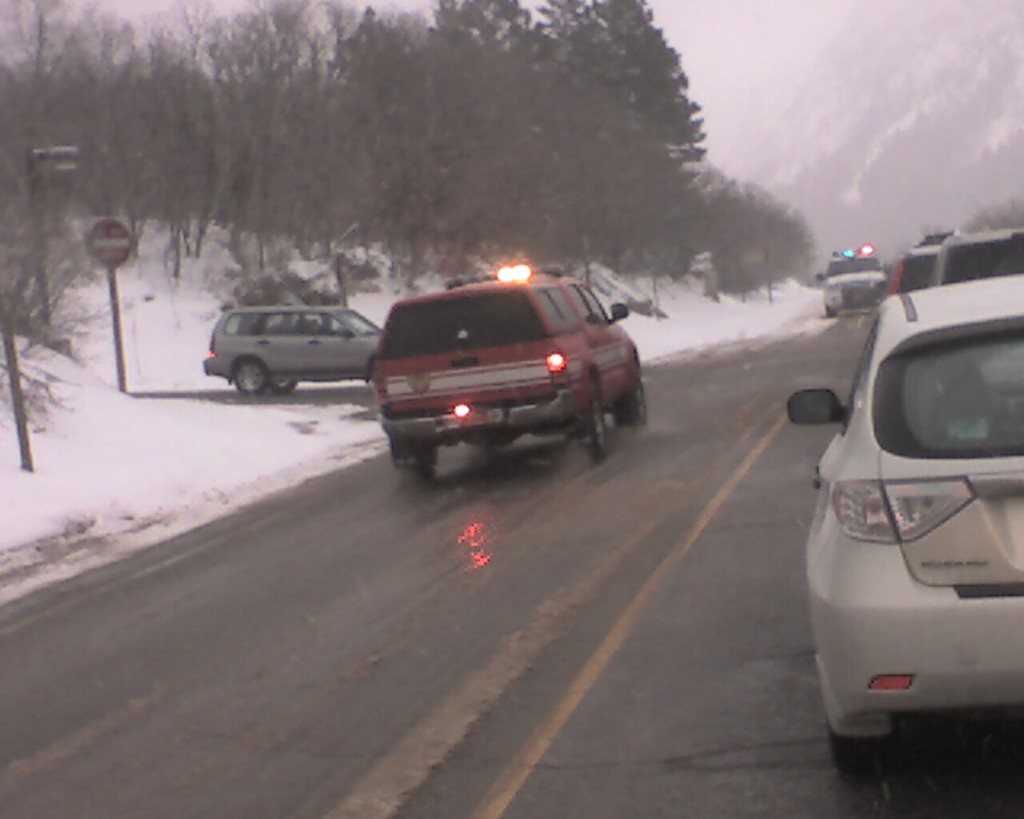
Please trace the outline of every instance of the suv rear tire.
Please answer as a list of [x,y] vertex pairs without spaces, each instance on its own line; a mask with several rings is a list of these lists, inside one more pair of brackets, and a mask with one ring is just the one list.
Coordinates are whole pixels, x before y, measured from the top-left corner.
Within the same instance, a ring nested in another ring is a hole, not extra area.
[[431,443],[423,443],[415,445],[413,450],[414,470],[417,475],[424,480],[432,480],[436,474],[438,455],[438,450],[436,445]]
[[389,437],[390,454],[394,465],[398,468],[409,468],[426,481],[432,479],[436,473],[438,449],[436,443],[403,440]]
[[638,379],[636,387],[629,393],[614,404],[612,410],[614,420],[617,425],[639,426],[645,423],[647,418],[647,407],[643,382],[638,373]]
[[590,400],[585,421],[585,433],[587,440],[587,447],[591,460],[596,463],[603,461],[607,454],[607,428],[602,394],[599,382],[595,379],[591,379]]

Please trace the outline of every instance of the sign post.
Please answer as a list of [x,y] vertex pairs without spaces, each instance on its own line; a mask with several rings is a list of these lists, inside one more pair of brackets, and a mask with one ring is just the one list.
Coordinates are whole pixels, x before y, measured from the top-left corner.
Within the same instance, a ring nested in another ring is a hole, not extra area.
[[107,217],[97,221],[87,235],[87,243],[88,249],[93,258],[106,267],[111,312],[118,386],[122,393],[126,392],[126,381],[119,299],[116,271],[129,257],[134,246],[134,241],[130,231],[120,220]]
[[51,310],[48,277],[46,268],[48,223],[46,219],[50,182],[54,175],[71,173],[77,170],[80,154],[79,147],[72,145],[29,149],[26,158],[31,220],[31,248],[33,269],[41,318],[45,325],[51,325]]
[[9,305],[6,298],[0,293],[0,331],[3,337],[3,344],[21,458],[21,469],[33,473],[34,467],[29,432],[29,426],[18,360],[14,323]]

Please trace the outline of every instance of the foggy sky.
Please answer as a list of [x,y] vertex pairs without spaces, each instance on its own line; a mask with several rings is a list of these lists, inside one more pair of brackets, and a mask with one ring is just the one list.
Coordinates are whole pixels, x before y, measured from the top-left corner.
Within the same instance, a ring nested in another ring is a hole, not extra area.
[[[656,26],[662,30],[669,44],[680,54],[682,66],[690,82],[690,98],[702,106],[707,149],[712,162],[729,173],[745,177],[760,170],[750,155],[750,134],[764,108],[771,105],[777,91],[792,85],[817,53],[852,19],[860,0],[667,0],[647,0]],[[376,7],[412,11],[430,10],[433,0],[381,0]],[[539,0],[523,0],[523,4],[533,10],[540,4]]]
[[[746,176],[758,170],[749,159],[752,129],[778,89],[792,84],[820,47],[837,31],[842,20],[846,19],[859,0],[664,0],[647,0],[656,26],[662,29],[670,45],[680,54],[682,66],[689,79],[691,99],[702,106],[707,148],[712,162],[730,174]],[[154,14],[171,12],[180,7],[182,0],[98,0],[101,6],[122,17],[141,22]],[[434,0],[350,0],[353,7],[372,5],[379,9],[429,13]],[[250,0],[204,0],[214,10],[228,14],[250,7]],[[540,0],[524,0],[524,5],[533,10]],[[196,0],[184,0],[194,6]]]

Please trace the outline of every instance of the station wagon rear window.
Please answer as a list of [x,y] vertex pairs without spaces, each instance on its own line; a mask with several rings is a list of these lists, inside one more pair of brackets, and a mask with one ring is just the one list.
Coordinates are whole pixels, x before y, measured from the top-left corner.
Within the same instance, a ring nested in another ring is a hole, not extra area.
[[1024,455],[1024,332],[958,339],[897,354],[885,361],[880,368],[874,394],[875,429],[880,444],[885,450],[901,456],[923,458],[986,458]]
[[506,345],[544,339],[547,333],[526,292],[519,289],[511,289],[506,292],[471,294],[461,297],[409,303],[394,306],[388,320],[380,352],[381,359],[392,359]]
[[261,313],[233,313],[226,318],[223,330],[225,334],[236,336],[254,336],[261,334],[261,326],[265,315]]

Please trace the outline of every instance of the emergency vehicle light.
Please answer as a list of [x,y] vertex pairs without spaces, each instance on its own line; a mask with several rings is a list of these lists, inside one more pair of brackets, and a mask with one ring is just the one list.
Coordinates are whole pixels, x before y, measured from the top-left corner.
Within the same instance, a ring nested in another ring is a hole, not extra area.
[[870,256],[874,254],[877,249],[870,243],[865,243],[854,249],[845,249],[840,253],[833,253],[834,256],[840,256],[850,259]]
[[517,265],[503,267],[497,271],[497,277],[499,281],[506,283],[523,283],[527,281],[531,278],[533,271],[527,264],[519,264]]

